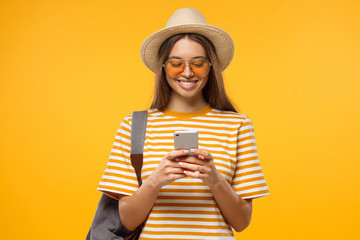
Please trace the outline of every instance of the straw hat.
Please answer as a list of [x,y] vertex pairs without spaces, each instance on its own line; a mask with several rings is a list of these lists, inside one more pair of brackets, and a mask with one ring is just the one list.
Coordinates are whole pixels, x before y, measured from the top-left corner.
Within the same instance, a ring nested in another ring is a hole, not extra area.
[[158,65],[158,55],[159,49],[163,42],[173,35],[184,33],[195,33],[203,36],[209,39],[215,47],[222,71],[229,65],[233,57],[234,51],[234,44],[229,34],[225,31],[217,27],[207,24],[207,23],[203,15],[197,10],[193,8],[183,8],[176,11],[170,18],[167,23],[165,28],[158,31],[149,36],[143,43],[141,47],[141,58],[144,63],[154,73]]

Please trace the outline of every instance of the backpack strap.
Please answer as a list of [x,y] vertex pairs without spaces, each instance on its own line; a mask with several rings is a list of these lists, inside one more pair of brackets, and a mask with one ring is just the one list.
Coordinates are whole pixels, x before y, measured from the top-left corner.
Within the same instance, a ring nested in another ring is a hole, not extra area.
[[142,182],[141,175],[141,171],[143,163],[143,150],[144,146],[146,129],[148,112],[146,111],[135,111],[132,113],[131,134],[131,153],[130,155],[131,163],[136,173],[139,186],[141,186]]

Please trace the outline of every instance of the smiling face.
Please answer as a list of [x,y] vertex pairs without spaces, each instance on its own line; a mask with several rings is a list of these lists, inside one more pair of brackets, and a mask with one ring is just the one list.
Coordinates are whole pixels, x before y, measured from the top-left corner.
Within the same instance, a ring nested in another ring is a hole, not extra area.
[[180,101],[192,102],[194,104],[198,104],[204,101],[202,90],[205,86],[208,80],[208,74],[205,76],[198,76],[191,70],[189,61],[194,59],[203,58],[207,58],[206,53],[204,48],[200,44],[195,41],[191,40],[187,38],[182,38],[175,43],[170,52],[168,59],[183,59],[188,60],[185,65],[184,71],[178,75],[174,77],[170,76],[166,73],[166,79],[172,90],[170,100],[172,103]]

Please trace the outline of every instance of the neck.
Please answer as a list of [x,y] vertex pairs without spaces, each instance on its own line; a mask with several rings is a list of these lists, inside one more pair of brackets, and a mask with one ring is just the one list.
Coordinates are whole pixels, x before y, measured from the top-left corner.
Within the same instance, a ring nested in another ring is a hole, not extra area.
[[175,94],[172,94],[170,98],[170,100],[167,106],[167,109],[178,112],[191,112],[200,110],[206,107],[209,104],[204,100],[203,96],[193,99],[185,99],[181,97],[181,98]]

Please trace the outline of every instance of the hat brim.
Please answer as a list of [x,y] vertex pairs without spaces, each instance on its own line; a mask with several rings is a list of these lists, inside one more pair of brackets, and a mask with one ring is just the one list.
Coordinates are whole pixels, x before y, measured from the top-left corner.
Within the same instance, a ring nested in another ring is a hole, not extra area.
[[221,69],[225,70],[230,63],[233,57],[234,51],[234,45],[232,40],[229,34],[225,31],[215,26],[210,25],[206,24],[182,24],[184,25],[179,25],[165,28],[154,33],[147,38],[143,43],[141,47],[141,58],[144,63],[151,71],[156,72],[159,63],[158,58],[158,52],[160,47],[165,40],[174,35],[184,33],[195,33],[203,36],[207,38],[212,42],[215,47],[216,53],[218,57]]

